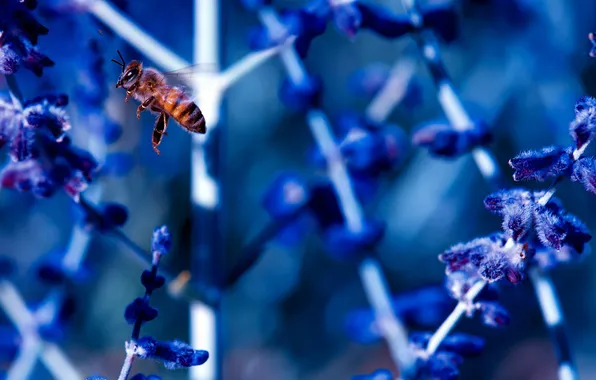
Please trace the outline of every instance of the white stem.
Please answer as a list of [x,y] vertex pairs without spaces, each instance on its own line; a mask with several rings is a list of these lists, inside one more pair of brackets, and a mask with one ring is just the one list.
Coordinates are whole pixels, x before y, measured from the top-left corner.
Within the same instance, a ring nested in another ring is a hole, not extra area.
[[543,276],[538,267],[532,267],[529,271],[529,276],[534,287],[537,299],[541,308],[542,313],[547,326],[553,326],[562,323],[563,319],[563,315],[555,290],[554,285],[548,277]]
[[413,60],[398,60],[395,64],[390,73],[389,77],[382,88],[378,92],[370,103],[365,112],[368,119],[377,122],[382,122],[387,119],[394,107],[402,101],[407,93],[409,81],[413,78],[415,71],[415,66]]
[[12,362],[6,376],[6,380],[15,380],[28,379],[37,361],[42,344],[35,336],[26,335],[22,337],[22,343],[20,344],[18,356]]
[[408,339],[405,326],[401,322],[395,315],[389,295],[390,293],[379,264],[374,258],[367,258],[360,263],[359,270],[361,279],[367,299],[372,306],[375,313],[375,320],[380,329],[381,334],[387,342],[389,347],[390,353],[395,363],[399,363],[402,376],[408,369],[413,367],[415,358],[409,348]]
[[452,312],[445,320],[430,339],[426,348],[425,352],[428,357],[434,354],[442,342],[448,335],[460,319],[466,312],[470,306],[471,302],[475,299],[488,282],[482,280],[475,283],[468,291],[462,300],[458,302],[458,303]]
[[133,350],[127,350],[127,352],[121,371],[119,375],[118,380],[127,380],[130,373],[132,369],[132,365],[134,361],[134,355]]
[[[40,340],[36,331],[36,323],[34,317],[27,307],[22,298],[13,284],[5,280],[0,281],[0,306],[18,330],[22,337],[32,339]],[[41,351],[41,359],[48,370],[56,379],[63,380],[79,380],[83,378],[70,361],[64,354],[59,347],[52,343],[44,342]]]
[[[220,54],[220,2],[216,0],[194,0],[194,19],[193,58],[194,64],[203,65],[208,65],[214,69],[210,72],[206,73],[195,82],[194,91],[204,115],[207,124],[208,134],[204,136],[193,135],[191,163],[191,192],[193,204],[213,209],[219,205],[219,185],[216,179],[212,178],[207,172],[206,164],[207,160],[203,144],[214,128],[218,128],[221,109],[221,85],[218,81],[220,66],[219,58]],[[204,365],[189,368],[189,378],[199,380],[221,378],[218,366],[221,361],[217,349],[217,333],[219,329],[216,311],[208,306],[199,303],[190,305],[190,343],[192,347],[208,350],[210,357]]]
[[290,37],[285,43],[262,51],[254,52],[250,53],[221,72],[219,76],[219,81],[220,91],[224,91],[232,85],[238,80],[256,68],[281,51],[292,45],[295,40],[295,37]]
[[355,232],[361,231],[363,227],[363,211],[356,197],[346,168],[339,150],[335,143],[330,124],[325,114],[319,110],[310,110],[307,115],[309,128],[320,150],[327,162],[327,168],[330,179],[337,194],[340,207],[344,216],[349,230]]
[[139,27],[139,26],[131,21],[118,10],[106,1],[102,0],[92,1],[89,7],[89,11],[126,41],[163,69],[167,71],[171,71],[190,66],[190,64],[169,50]]

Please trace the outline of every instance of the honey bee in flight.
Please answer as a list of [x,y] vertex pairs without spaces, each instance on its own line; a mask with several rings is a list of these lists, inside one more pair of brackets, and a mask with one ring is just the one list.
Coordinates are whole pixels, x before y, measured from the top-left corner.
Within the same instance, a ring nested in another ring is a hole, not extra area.
[[155,152],[160,155],[158,147],[167,131],[168,120],[171,116],[183,128],[194,133],[206,134],[206,126],[204,117],[201,111],[188,94],[178,87],[168,85],[163,74],[153,68],[144,68],[141,62],[134,60],[127,64],[118,50],[120,61],[111,60],[122,67],[122,72],[116,84],[116,88],[123,87],[127,93],[125,101],[129,100],[131,96],[142,103],[137,107],[137,118],[141,117],[141,112],[148,108],[158,115],[152,135],[152,145]]

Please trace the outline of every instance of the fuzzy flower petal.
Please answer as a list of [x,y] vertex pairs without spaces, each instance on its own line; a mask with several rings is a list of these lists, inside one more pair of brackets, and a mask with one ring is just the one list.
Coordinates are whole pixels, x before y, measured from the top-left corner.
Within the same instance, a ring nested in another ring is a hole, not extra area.
[[507,326],[510,322],[510,315],[508,311],[501,305],[497,302],[488,302],[482,301],[475,304],[476,308],[480,311],[482,318],[483,323],[488,326],[493,327],[502,327]]
[[159,341],[151,337],[143,337],[134,342],[136,346],[135,355],[144,359],[151,359],[163,362],[164,366],[168,369],[186,368],[203,364],[208,360],[209,356],[208,352],[203,350],[195,350],[186,343],[179,341]]
[[576,144],[576,149],[581,149],[586,144],[594,138],[594,133],[596,130],[596,98],[585,96],[578,100],[575,106],[575,119],[570,124],[570,133]]
[[548,178],[561,176],[570,174],[570,169],[573,163],[572,148],[553,147],[544,148],[540,151],[528,151],[520,154],[510,160],[509,164],[515,171],[512,178],[516,181],[529,180],[545,181]]
[[170,233],[166,225],[162,226],[154,229],[152,239],[152,251],[159,254],[164,255],[168,253],[171,248],[172,244],[172,238]]
[[545,207],[538,204],[534,210],[534,217],[537,236],[544,245],[559,250],[562,246],[563,242],[567,235],[567,230],[563,219],[550,211]]
[[443,157],[457,157],[470,151],[476,147],[486,145],[491,142],[492,136],[490,132],[483,123],[477,123],[471,128],[463,130],[459,130],[453,129],[451,125],[442,123],[430,122],[416,128],[412,137],[412,144],[420,146],[427,147],[432,154]]
[[596,194],[596,159],[593,157],[585,157],[576,161],[573,167],[573,173],[571,176],[572,181],[577,182],[581,182],[584,186],[586,190],[592,193]]

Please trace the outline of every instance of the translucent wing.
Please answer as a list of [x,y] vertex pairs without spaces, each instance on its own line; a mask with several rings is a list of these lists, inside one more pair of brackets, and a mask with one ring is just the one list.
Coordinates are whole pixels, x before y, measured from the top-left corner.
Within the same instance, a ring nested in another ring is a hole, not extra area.
[[166,72],[162,72],[163,75],[170,78],[177,78],[181,80],[194,77],[194,76],[199,75],[205,73],[213,72],[217,70],[217,65],[213,64],[203,63],[199,63],[182,68],[177,70]]

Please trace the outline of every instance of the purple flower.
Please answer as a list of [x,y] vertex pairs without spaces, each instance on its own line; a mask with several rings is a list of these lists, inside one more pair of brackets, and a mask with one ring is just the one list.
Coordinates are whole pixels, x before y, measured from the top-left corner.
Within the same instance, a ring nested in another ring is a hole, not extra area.
[[416,379],[449,380],[454,380],[458,378],[460,373],[458,368],[463,362],[463,358],[458,354],[450,352],[439,352],[426,359],[419,359],[417,363],[417,370],[418,368]]
[[36,98],[23,104],[23,108],[16,104],[0,100],[0,146],[8,145],[10,149],[9,154],[12,159],[0,172],[0,183],[2,187],[23,191],[30,191],[38,197],[50,197],[60,188],[76,199],[92,180],[92,175],[98,165],[88,152],[73,147],[65,133],[70,127],[64,108],[68,101],[66,96],[51,95]]
[[443,4],[439,4],[435,5],[430,5],[426,8],[422,10],[423,18],[423,24],[425,28],[430,28],[439,35],[444,42],[449,43],[455,41],[459,35],[459,26],[458,13],[452,4],[441,5]]
[[321,79],[316,76],[307,76],[301,83],[293,83],[291,79],[287,77],[283,81],[279,91],[279,97],[281,102],[289,108],[299,111],[304,111],[319,106],[320,103],[323,86]]
[[459,130],[453,129],[451,125],[442,123],[430,122],[417,127],[413,133],[412,144],[428,148],[431,153],[437,156],[448,157],[456,157],[466,153],[479,146],[486,145],[492,141],[492,136],[490,132],[483,123],[477,123],[471,128],[463,130]]
[[350,380],[393,380],[393,376],[392,376],[391,372],[385,369],[379,369],[370,374],[353,376]]
[[566,148],[553,146],[544,148],[540,151],[530,151],[524,152],[509,160],[509,165],[515,170],[513,177],[515,181],[532,180],[543,181],[550,177],[566,176],[571,174],[571,167],[574,161],[572,155],[573,148]]
[[565,223],[560,216],[552,212],[544,206],[538,205],[534,208],[534,216],[536,232],[539,239],[543,245],[559,250],[562,247],[564,239],[566,238],[567,230]]
[[56,300],[57,299],[50,298],[37,307],[35,312],[38,325],[38,332],[46,341],[57,341],[64,338],[66,325],[75,313],[76,309],[76,302],[74,296],[65,295]]
[[592,193],[596,194],[596,159],[593,157],[585,157],[576,161],[573,167],[573,172],[571,176],[571,180],[575,182],[581,182],[584,186],[586,190]]
[[90,205],[83,203],[80,208],[82,209],[83,213],[82,224],[88,231],[95,230],[101,232],[105,232],[124,225],[128,219],[128,211],[125,206],[117,203],[104,203],[95,208]]
[[150,306],[146,297],[138,297],[126,307],[124,316],[126,321],[130,324],[143,323],[151,321],[155,319],[158,315],[158,310]]
[[202,365],[208,360],[209,356],[208,352],[203,350],[195,350],[186,343],[179,341],[160,341],[148,336],[138,339],[132,343],[135,356],[144,359],[151,359],[163,362],[164,366],[168,369],[189,368],[187,367]]
[[513,204],[520,204],[530,206],[533,201],[533,197],[531,193],[524,189],[503,189],[487,196],[484,200],[485,207],[490,211],[498,215],[504,215],[508,213],[507,208]]
[[585,96],[578,100],[575,106],[575,119],[570,124],[570,133],[576,144],[576,149],[581,149],[586,144],[594,138],[594,132],[596,129],[596,99],[591,97]]
[[[508,246],[505,244],[506,240],[502,234],[483,238],[479,238],[464,244],[459,244],[451,248],[439,256],[439,260],[447,265],[446,274],[450,275],[460,272],[457,276],[463,276],[464,280],[467,276],[475,277],[476,274],[486,281],[493,282],[506,278],[509,282],[514,283],[521,281],[525,267],[526,252],[524,247],[518,243]],[[452,284],[461,284],[461,280]]]
[[3,11],[0,15],[0,74],[9,75],[13,74],[22,66],[30,70],[37,76],[41,76],[45,67],[53,66],[54,62],[50,60],[46,55],[41,54],[35,46],[40,35],[46,35],[49,30],[39,23],[29,12],[37,6],[36,1],[0,0],[0,7]]
[[482,320],[485,325],[492,327],[502,327],[507,326],[510,322],[510,316],[508,311],[501,305],[497,302],[492,302],[480,301],[474,305],[481,314]]
[[336,4],[331,0],[331,5],[333,20],[337,29],[348,37],[353,37],[360,28],[362,23],[362,15],[357,4],[357,1],[349,2],[344,2]]
[[61,250],[56,250],[44,255],[35,266],[35,272],[38,278],[43,282],[50,285],[56,285],[81,282],[87,278],[88,270],[84,268],[71,268],[64,265],[65,252]]
[[144,270],[141,276],[141,282],[145,288],[147,293],[151,293],[155,290],[161,288],[165,283],[165,277],[158,275],[154,272],[149,270]]
[[588,37],[592,45],[591,49],[589,53],[590,57],[595,58],[596,58],[596,35],[593,33],[589,33]]

